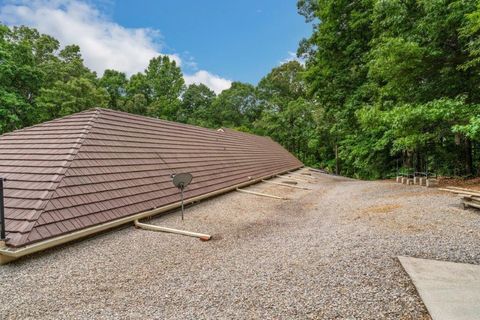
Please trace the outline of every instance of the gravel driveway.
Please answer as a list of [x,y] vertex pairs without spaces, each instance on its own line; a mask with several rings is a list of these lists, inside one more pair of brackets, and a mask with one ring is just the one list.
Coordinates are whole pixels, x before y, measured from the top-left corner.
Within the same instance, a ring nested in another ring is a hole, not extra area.
[[212,234],[215,240],[203,242],[193,238],[136,229],[131,226],[28,257],[0,268],[0,319],[297,319],[429,319],[427,312],[408,277],[397,259],[398,255],[480,264],[480,215],[477,211],[460,209],[459,200],[453,195],[422,187],[401,185],[388,181],[366,182],[312,173],[317,178],[315,183],[298,182],[313,189],[309,191],[262,183],[246,189],[294,198],[290,202],[233,192],[187,208],[185,221],[181,222],[178,212],[146,222]]

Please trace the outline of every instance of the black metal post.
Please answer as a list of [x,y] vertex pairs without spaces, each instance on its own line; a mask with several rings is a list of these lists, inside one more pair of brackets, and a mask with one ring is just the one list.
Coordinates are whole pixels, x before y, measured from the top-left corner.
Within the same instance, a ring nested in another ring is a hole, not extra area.
[[1,178],[0,176],[0,221],[1,225],[0,234],[0,241],[4,241],[6,239],[5,224],[5,218],[4,199],[4,178]]
[[184,194],[183,192],[184,188],[183,186],[179,189],[181,189],[181,202],[182,218],[182,222],[184,219]]

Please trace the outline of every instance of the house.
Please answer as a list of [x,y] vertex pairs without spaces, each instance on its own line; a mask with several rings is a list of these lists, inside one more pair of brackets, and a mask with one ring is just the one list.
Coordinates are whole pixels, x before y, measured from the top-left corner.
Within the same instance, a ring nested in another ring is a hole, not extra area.
[[105,109],[93,109],[9,133],[0,136],[0,178],[4,178],[5,225],[6,237],[4,247],[0,249],[0,258],[5,262],[27,254],[76,239],[145,217],[160,213],[178,207],[180,196],[178,190],[172,183],[171,174],[186,172],[193,174],[193,181],[184,192],[186,201],[191,202],[235,189],[303,166],[300,161],[271,139],[228,129],[214,130]]

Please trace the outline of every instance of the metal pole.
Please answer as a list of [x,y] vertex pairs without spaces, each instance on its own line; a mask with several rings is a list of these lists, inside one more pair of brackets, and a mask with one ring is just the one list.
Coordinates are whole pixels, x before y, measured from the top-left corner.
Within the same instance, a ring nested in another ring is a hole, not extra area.
[[335,170],[337,176],[339,173],[339,168],[338,153],[338,145],[336,142],[335,147],[335,153],[336,168]]
[[181,218],[182,216],[182,222],[184,219],[184,196],[183,191],[184,189],[182,185],[181,190],[181,206],[182,214]]
[[0,221],[1,225],[0,232],[0,240],[3,241],[6,239],[5,224],[5,220],[4,201],[4,178],[1,178],[0,176]]

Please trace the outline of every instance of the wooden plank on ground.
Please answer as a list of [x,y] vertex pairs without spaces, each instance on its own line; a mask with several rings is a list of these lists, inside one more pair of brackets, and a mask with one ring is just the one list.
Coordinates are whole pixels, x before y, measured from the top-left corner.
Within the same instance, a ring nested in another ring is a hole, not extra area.
[[464,207],[473,207],[479,209],[480,209],[480,204],[475,203],[467,201],[464,201],[463,203]]
[[312,183],[312,182],[305,179],[298,178],[291,175],[277,175],[277,177],[283,178],[287,178],[286,177],[290,179],[295,180],[302,182],[308,183]]
[[295,172],[290,172],[287,174],[302,178],[307,178],[307,180],[310,179],[313,181],[317,179],[316,178],[310,175],[299,174]]
[[236,190],[240,192],[254,195],[259,196],[267,197],[276,199],[285,200],[289,200],[288,198],[284,197],[277,196],[263,193],[246,190],[238,188]]
[[477,191],[469,189],[460,188],[456,189],[448,188],[440,188],[437,190],[445,191],[453,193],[465,195],[480,196],[480,191]]
[[300,189],[307,190],[312,190],[312,189],[304,187],[297,186],[288,184],[282,183],[272,181],[264,180],[260,180],[263,182],[267,183],[274,184],[287,187]]
[[480,193],[480,190],[471,189],[465,188],[456,187],[452,186],[447,186],[446,188],[450,190],[456,190],[469,192],[476,193]]

